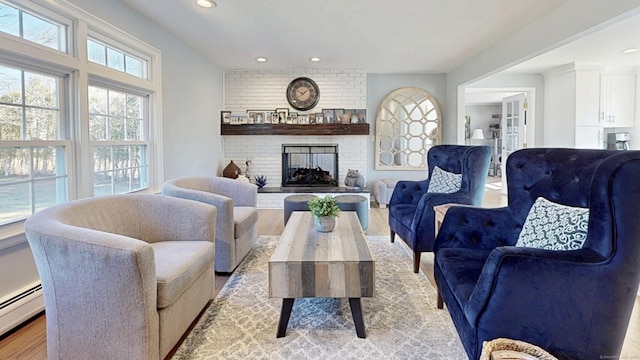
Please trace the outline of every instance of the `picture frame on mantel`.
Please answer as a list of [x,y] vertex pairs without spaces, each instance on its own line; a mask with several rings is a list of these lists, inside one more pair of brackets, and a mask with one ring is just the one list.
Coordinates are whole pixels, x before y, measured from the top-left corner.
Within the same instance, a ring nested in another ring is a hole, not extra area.
[[[267,110],[247,110],[250,120],[253,116],[254,122],[252,123],[257,124],[263,124],[267,122],[267,114],[270,112]],[[269,118],[269,124],[271,121],[269,116]]]
[[276,112],[278,115],[278,120],[280,124],[282,124],[286,123],[289,116],[289,109],[287,108],[276,108]]
[[335,110],[333,109],[323,109],[322,112],[323,118],[325,123],[333,123],[335,118]]
[[221,123],[224,124],[229,124],[230,122],[231,115],[231,111],[221,111]]

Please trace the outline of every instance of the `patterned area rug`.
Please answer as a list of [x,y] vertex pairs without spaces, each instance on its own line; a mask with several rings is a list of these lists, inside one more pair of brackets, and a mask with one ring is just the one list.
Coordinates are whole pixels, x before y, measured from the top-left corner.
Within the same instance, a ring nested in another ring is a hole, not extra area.
[[282,300],[268,298],[268,261],[275,248],[279,236],[261,236],[252,251],[230,278],[195,327],[174,355],[173,359],[378,359],[467,359],[447,311],[436,309],[436,292],[425,276],[411,272],[411,259],[400,243],[390,243],[388,237],[367,237],[371,251],[376,261],[376,297],[362,299],[362,308],[367,334],[366,340],[357,337],[347,299],[296,299],[285,337],[275,338]]

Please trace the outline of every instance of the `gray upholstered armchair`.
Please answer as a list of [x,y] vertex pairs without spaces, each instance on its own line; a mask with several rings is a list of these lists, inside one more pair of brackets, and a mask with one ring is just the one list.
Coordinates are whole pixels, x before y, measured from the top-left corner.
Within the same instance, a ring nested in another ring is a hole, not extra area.
[[54,359],[164,359],[212,297],[214,285],[213,269],[216,208],[205,204],[157,195],[145,194],[109,196],[79,200],[51,207],[32,215],[25,223],[25,232],[36,262],[44,292],[47,334],[47,358]]
[[258,219],[257,198],[257,187],[252,184],[222,177],[187,177],[166,181],[162,186],[162,194],[202,202],[216,206],[218,210],[216,222],[216,240],[215,244],[216,250],[215,271],[225,273],[232,272],[248,253],[257,240],[257,223]]

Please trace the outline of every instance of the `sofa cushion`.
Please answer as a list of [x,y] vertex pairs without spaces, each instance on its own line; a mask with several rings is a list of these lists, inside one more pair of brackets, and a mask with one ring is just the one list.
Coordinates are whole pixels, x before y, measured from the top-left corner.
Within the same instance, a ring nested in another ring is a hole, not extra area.
[[214,246],[213,242],[201,241],[165,241],[150,244],[154,251],[157,282],[158,304],[159,309],[165,308],[169,306],[178,299],[207,268],[213,266],[214,256]]
[[542,197],[538,197],[532,206],[527,216],[517,241],[516,246],[529,247],[552,250],[574,250],[581,249],[587,237],[589,214],[589,208],[573,207],[555,203],[548,200]]
[[474,289],[491,250],[484,250],[468,248],[443,248],[438,251],[437,258],[437,264],[447,283],[447,287],[451,290],[460,306],[464,309]]
[[258,209],[255,207],[239,206],[233,207],[234,225],[234,237],[237,238],[243,234],[251,229],[258,221]]
[[439,167],[435,166],[432,172],[427,191],[429,193],[454,193],[460,190],[461,185],[462,181],[462,174],[457,174],[443,170]]

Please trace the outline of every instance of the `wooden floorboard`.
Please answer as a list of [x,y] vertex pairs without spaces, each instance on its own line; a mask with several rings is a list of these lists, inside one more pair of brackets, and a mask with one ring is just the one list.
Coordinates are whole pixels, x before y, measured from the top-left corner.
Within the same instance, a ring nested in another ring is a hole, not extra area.
[[[0,338],[0,359],[13,359],[46,360],[46,315],[40,315],[18,329]],[[637,298],[630,322],[622,352],[621,359],[640,359],[640,298]],[[258,235],[280,235],[284,227],[283,215],[283,209],[261,209],[259,214]],[[379,209],[373,203],[370,215],[369,227],[366,235],[375,236],[389,236],[389,228],[387,224],[388,209]],[[433,265],[433,255],[425,252],[422,256],[421,269],[433,283],[433,274],[431,270]],[[493,207],[503,205],[506,199],[496,191],[485,197],[485,206]],[[215,296],[230,276],[216,275]],[[406,265],[408,271],[412,271],[412,260],[408,251]]]

